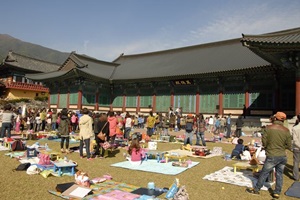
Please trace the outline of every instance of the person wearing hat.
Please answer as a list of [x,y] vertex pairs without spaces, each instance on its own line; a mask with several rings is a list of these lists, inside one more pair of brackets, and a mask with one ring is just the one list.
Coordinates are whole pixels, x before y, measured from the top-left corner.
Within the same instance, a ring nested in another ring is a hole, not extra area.
[[287,162],[286,149],[291,149],[291,136],[289,131],[283,124],[286,118],[286,114],[282,112],[277,112],[274,116],[274,120],[271,125],[267,126],[263,131],[262,140],[262,145],[265,149],[266,153],[266,159],[264,165],[260,174],[256,185],[252,188],[247,188],[245,192],[258,195],[261,188],[269,175],[275,167],[276,175],[276,181],[275,190],[271,193],[272,197],[278,199],[282,189],[283,181],[283,176],[284,168]]

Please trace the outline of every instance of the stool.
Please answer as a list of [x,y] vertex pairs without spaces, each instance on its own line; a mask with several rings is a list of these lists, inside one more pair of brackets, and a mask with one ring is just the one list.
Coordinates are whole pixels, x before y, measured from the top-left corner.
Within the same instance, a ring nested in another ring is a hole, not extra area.
[[239,169],[239,170],[242,169],[251,169],[253,173],[254,172],[258,172],[259,170],[259,169],[258,165],[250,165],[249,163],[245,162],[239,162],[234,164],[233,165],[234,169],[234,173],[236,173],[236,170]]
[[51,160],[57,160],[61,158],[61,154],[59,152],[49,151],[43,150],[39,152],[43,154],[49,155]]
[[179,160],[180,163],[182,160],[185,162],[187,157],[186,155],[175,155],[165,154],[164,157],[165,155],[165,160],[167,164],[169,160],[170,159]]

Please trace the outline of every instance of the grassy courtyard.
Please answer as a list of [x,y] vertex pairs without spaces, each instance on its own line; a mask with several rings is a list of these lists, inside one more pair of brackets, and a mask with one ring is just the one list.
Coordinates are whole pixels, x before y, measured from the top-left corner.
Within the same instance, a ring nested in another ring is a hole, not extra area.
[[[244,187],[201,179],[206,175],[221,169],[226,166],[231,166],[236,161],[226,161],[221,157],[214,157],[209,159],[191,158],[191,160],[201,162],[198,165],[176,176],[165,175],[124,169],[122,168],[110,167],[110,165],[124,160],[123,155],[124,149],[119,149],[111,153],[104,159],[96,159],[92,161],[88,161],[85,159],[80,159],[78,153],[73,153],[66,156],[70,159],[78,162],[77,170],[82,170],[87,172],[91,178],[98,177],[108,173],[112,175],[113,180],[142,187],[147,187],[147,182],[155,182],[157,187],[169,187],[173,182],[175,178],[179,178],[181,184],[186,186],[188,192],[191,200],[196,200],[200,199],[204,200],[221,199],[241,199],[245,200],[262,199],[272,199],[267,191],[261,191],[260,196],[254,196],[246,193]],[[1,151],[0,154],[1,171],[0,176],[1,199],[5,200],[30,199],[40,199],[47,200],[62,199],[47,192],[47,190],[55,190],[56,184],[70,182],[74,181],[74,177],[65,176],[61,177],[50,176],[46,179],[39,175],[28,175],[24,172],[11,171],[20,164],[17,160],[4,155],[8,151]],[[283,190],[280,199],[294,199],[283,194],[293,182],[290,178],[292,174],[292,153],[288,151],[288,164],[285,170]],[[163,151],[167,151],[180,148],[181,144],[171,143],[158,143],[158,150]],[[225,152],[230,153],[234,146],[231,144],[217,143],[207,142],[209,150],[216,146],[222,147]],[[51,149],[58,150],[60,149],[58,142],[53,142],[49,141],[48,144]],[[165,193],[159,197],[164,200]],[[28,141],[29,144],[36,142],[34,141]],[[70,146],[76,146],[79,144],[73,144]]]

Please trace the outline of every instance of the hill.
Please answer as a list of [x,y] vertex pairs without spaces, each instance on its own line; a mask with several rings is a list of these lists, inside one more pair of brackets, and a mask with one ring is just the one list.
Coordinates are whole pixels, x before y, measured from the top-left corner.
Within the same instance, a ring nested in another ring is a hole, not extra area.
[[5,34],[0,34],[0,59],[1,63],[2,61],[7,55],[10,50],[11,50],[16,53],[30,57],[31,57],[42,60],[59,64],[62,64],[66,59],[69,55],[69,53],[66,53],[62,52],[38,45],[27,42],[22,41],[9,35]]

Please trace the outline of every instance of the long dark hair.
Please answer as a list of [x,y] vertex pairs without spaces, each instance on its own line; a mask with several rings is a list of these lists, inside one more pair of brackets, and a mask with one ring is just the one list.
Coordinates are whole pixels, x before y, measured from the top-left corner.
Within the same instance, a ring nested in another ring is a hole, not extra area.
[[138,138],[136,138],[132,139],[132,140],[128,150],[129,155],[133,154],[132,153],[132,149],[135,148],[137,153],[139,151],[141,147],[140,147]]

